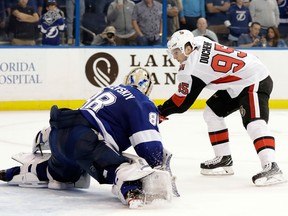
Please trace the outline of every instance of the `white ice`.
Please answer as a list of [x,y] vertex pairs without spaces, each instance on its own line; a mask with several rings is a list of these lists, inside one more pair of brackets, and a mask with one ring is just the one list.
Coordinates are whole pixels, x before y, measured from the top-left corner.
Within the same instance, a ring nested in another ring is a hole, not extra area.
[[[249,137],[242,125],[239,112],[227,117],[226,121],[229,128],[232,154],[234,162],[234,176],[209,177],[200,175],[200,163],[214,157],[207,134],[206,126],[202,117],[202,110],[192,110],[183,114],[171,116],[169,120],[160,125],[164,146],[173,153],[172,164],[172,170],[177,177],[176,181],[181,197],[172,199],[170,203],[156,204],[135,210],[126,208],[111,192],[111,187],[107,185],[99,185],[94,179],[89,189],[82,190],[56,191],[58,190],[24,188],[9,186],[5,182],[0,182],[0,216],[24,216],[29,215],[74,216],[82,215],[91,216],[95,215],[100,216],[141,216],[145,215],[166,216],[174,215],[181,216],[248,216],[270,216],[274,215],[281,216],[288,216],[288,183],[265,187],[257,187],[251,182],[251,177],[262,169],[257,154]],[[19,152],[30,152],[33,138],[39,130],[48,125],[49,111],[25,111],[17,112],[11,111],[7,112],[1,111],[0,116],[0,169],[5,169],[19,164],[12,160],[11,156]],[[287,128],[288,116],[288,110],[270,110],[270,128],[276,139],[276,155],[278,164],[284,173],[288,175],[288,132]]]

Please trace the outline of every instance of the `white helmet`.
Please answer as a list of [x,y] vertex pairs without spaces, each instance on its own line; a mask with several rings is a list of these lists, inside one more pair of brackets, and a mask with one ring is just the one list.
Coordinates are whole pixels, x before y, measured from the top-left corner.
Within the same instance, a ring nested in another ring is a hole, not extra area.
[[168,50],[170,55],[172,56],[173,54],[173,50],[178,49],[185,55],[185,46],[189,41],[191,45],[193,48],[195,44],[194,41],[194,36],[192,32],[188,30],[180,30],[178,31],[177,31],[172,35],[170,40],[167,43]]
[[125,85],[129,85],[136,88],[148,97],[150,95],[153,85],[150,74],[146,69],[139,67],[134,69],[125,77],[124,83]]

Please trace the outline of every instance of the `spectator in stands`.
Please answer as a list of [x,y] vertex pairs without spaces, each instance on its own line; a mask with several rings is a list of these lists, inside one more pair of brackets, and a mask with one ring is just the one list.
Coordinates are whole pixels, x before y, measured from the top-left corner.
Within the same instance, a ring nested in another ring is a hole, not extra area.
[[279,24],[278,29],[280,33],[280,37],[286,39],[288,39],[288,1],[286,0],[277,0],[279,10],[280,14],[280,20]]
[[107,15],[107,21],[108,25],[115,26],[116,30],[116,34],[115,41],[117,45],[136,45],[136,39],[137,35],[133,27],[132,26],[132,15],[135,4],[133,1],[129,0],[115,0],[109,5]]
[[0,41],[3,41],[7,39],[6,28],[6,23],[7,19],[6,12],[6,7],[5,2],[4,0],[0,0]]
[[197,29],[193,30],[192,32],[194,36],[201,36],[205,35],[212,39],[213,41],[218,42],[218,38],[216,34],[212,31],[206,28],[208,27],[207,21],[206,19],[202,17],[203,18],[199,18],[197,22]]
[[[178,1],[176,0],[167,0],[167,40],[169,40],[169,39],[175,31],[179,29],[179,19],[178,15],[179,15]],[[159,2],[162,4],[162,0],[156,0]]]
[[244,0],[236,0],[236,2],[231,4],[231,5],[227,13],[228,14],[228,18],[224,23],[227,28],[229,28],[229,34],[228,38],[230,47],[231,46],[238,46],[237,42],[240,35],[249,33],[249,25],[251,25],[252,21],[251,15],[248,7],[247,7],[243,5]]
[[180,27],[179,16],[180,6],[179,1],[175,0],[167,0],[167,40],[169,40],[173,33],[179,29]]
[[247,34],[241,34],[238,39],[238,46],[241,47],[262,47],[264,43],[264,46],[266,46],[266,40],[263,36],[262,39],[259,35],[261,28],[261,27],[260,23],[256,22],[253,22],[250,27],[249,30],[250,32]]
[[243,5],[249,8],[250,4],[250,2],[253,0],[243,0]]
[[145,46],[149,45],[152,46],[157,45],[161,45],[162,43],[162,4],[156,1],[152,0],[142,0],[142,1],[136,4],[133,11],[132,18],[132,25],[135,30],[137,34],[137,39],[136,37],[137,45],[141,46]]
[[11,14],[9,24],[9,29],[13,34],[13,38],[11,42],[12,45],[35,45],[36,43],[35,39],[37,38],[37,24],[39,20],[38,12],[34,11],[33,7],[27,5],[28,1],[29,0],[18,0],[18,4],[17,4],[11,8]]
[[192,0],[194,1],[188,0],[182,0],[183,8],[180,12],[179,16],[180,18],[180,29],[187,29],[191,31],[195,30],[197,27],[197,20],[201,17],[206,17],[205,8],[205,1],[203,0]]
[[[277,28],[275,27],[269,27],[267,31],[266,39],[267,41],[266,46],[269,47],[287,47],[287,46],[284,40],[282,39],[280,39],[280,34]],[[288,32],[288,29],[287,30]]]
[[63,11],[62,11],[58,9],[56,0],[47,0],[46,7],[47,12],[43,14],[43,15],[40,20],[39,25],[40,31],[42,34],[42,45],[52,45],[56,46],[61,44],[61,32],[64,32],[65,28],[65,19]]
[[100,46],[116,46],[115,38],[116,30],[113,26],[107,26],[104,31],[100,34],[96,35],[94,39],[91,44],[91,45]]
[[[74,25],[75,7],[75,0],[66,0],[66,13],[67,31],[67,44],[70,45],[74,45]],[[80,18],[80,24],[82,21],[83,15],[85,12],[85,0],[81,0],[79,1],[80,7],[80,15],[79,20]]]
[[224,24],[224,23],[227,19],[227,12],[230,7],[230,0],[206,0],[206,18],[208,22],[208,28],[214,32],[215,32],[217,36],[221,43],[225,43],[228,39],[229,30],[227,28]]
[[[41,16],[43,8],[44,2],[44,0],[28,0],[28,1],[27,5],[33,7],[34,11],[40,16]],[[17,4],[18,2],[18,0],[5,0],[7,7],[7,11],[10,16],[11,12],[11,8],[12,6]]]
[[273,26],[274,26],[278,27],[280,19],[279,10],[276,0],[264,0],[266,1],[260,0],[252,0],[249,7],[253,23],[254,22],[259,22],[261,25],[261,30],[260,35],[265,36],[266,36],[268,27]]

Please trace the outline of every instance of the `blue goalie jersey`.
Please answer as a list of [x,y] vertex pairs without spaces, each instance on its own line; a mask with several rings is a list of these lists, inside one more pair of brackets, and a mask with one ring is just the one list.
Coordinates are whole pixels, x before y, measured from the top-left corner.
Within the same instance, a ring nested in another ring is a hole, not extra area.
[[132,145],[138,155],[146,160],[150,166],[154,167],[162,164],[163,156],[163,150],[162,141],[158,127],[158,110],[154,103],[145,95],[135,88],[124,85],[120,85],[116,86],[111,86],[104,89],[100,92],[89,99],[80,109],[82,113],[96,131],[100,132],[106,142],[110,147],[119,152],[125,151],[127,149]]

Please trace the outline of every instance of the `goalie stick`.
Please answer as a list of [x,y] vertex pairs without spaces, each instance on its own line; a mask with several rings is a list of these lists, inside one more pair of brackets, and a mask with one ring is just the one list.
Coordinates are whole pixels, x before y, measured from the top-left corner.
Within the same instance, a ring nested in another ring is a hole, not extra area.
[[176,180],[176,179],[175,175],[174,177],[171,170],[170,163],[172,157],[172,153],[171,153],[165,149],[163,151],[163,162],[164,162],[162,167],[163,169],[164,170],[169,172],[171,177],[172,189],[173,195],[177,197],[180,197],[180,195],[177,188],[175,180]]

